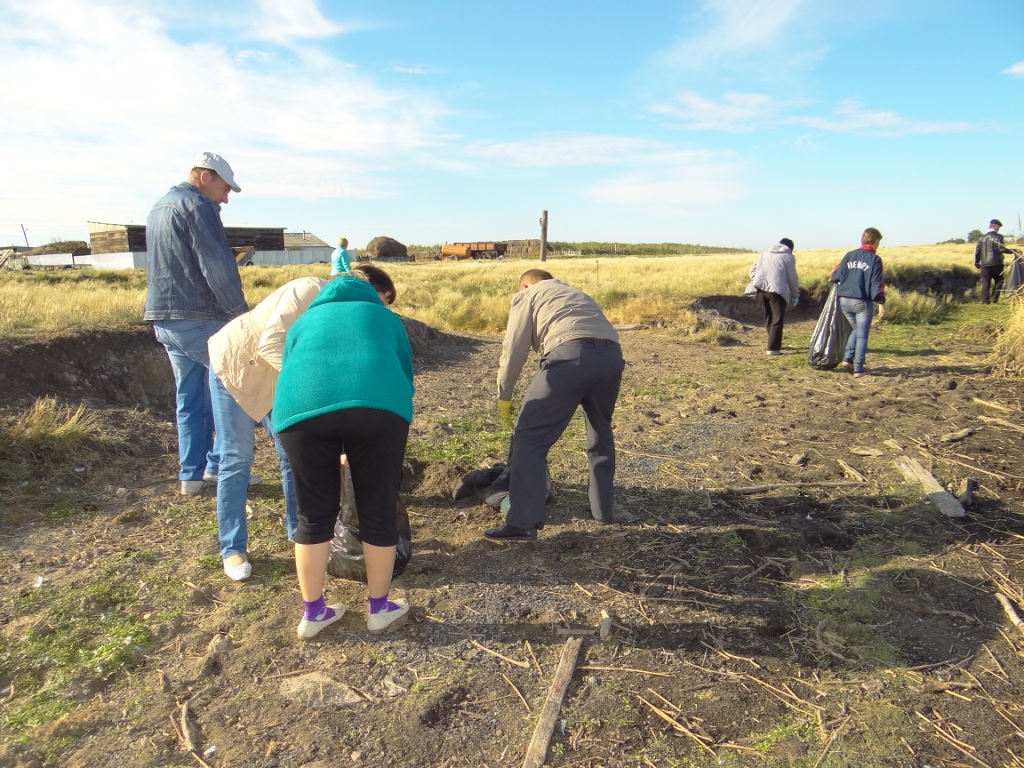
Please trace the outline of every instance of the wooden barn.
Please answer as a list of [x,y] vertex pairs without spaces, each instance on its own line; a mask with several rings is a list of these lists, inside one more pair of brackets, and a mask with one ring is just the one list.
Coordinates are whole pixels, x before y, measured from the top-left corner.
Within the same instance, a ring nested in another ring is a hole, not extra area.
[[[252,259],[252,264],[263,265],[306,264],[329,262],[333,248],[312,233],[286,233],[284,228],[225,227],[225,232],[229,245],[233,248],[251,247],[255,249]],[[116,224],[97,222],[87,222],[89,231],[91,256],[78,259],[98,268],[117,269],[146,268],[146,226],[139,224]]]

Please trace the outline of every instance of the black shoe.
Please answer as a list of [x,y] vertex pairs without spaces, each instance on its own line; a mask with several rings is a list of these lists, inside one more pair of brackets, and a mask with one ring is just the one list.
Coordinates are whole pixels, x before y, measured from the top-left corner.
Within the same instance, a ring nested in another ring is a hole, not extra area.
[[503,526],[485,530],[483,535],[489,540],[498,541],[534,541],[537,537],[537,532],[535,528],[521,528],[507,524]]

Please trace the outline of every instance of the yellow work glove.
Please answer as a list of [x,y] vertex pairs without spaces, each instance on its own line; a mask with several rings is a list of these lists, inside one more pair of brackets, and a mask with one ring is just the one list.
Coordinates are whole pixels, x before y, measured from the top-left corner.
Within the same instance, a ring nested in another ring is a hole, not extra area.
[[499,413],[504,424],[507,428],[511,429],[515,426],[511,414],[511,400],[502,400],[498,399],[498,407]]

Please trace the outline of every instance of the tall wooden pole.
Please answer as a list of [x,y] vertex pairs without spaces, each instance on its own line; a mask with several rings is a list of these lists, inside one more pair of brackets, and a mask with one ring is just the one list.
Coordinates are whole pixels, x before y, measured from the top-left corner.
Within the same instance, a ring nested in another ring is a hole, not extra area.
[[547,242],[548,211],[543,209],[540,219],[541,230],[540,249],[540,262],[546,262]]

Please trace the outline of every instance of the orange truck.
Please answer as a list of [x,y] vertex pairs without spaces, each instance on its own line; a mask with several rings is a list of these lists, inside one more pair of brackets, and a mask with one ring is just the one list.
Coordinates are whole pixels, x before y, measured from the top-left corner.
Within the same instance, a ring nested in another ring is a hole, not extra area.
[[454,243],[441,245],[441,258],[445,260],[484,259],[495,259],[504,257],[508,247],[507,243],[485,242],[475,242],[471,243]]

